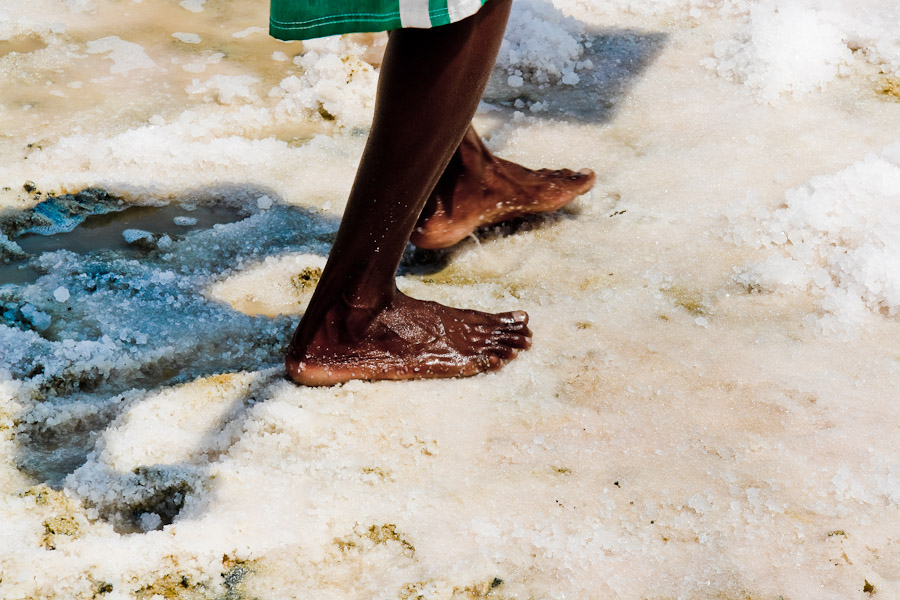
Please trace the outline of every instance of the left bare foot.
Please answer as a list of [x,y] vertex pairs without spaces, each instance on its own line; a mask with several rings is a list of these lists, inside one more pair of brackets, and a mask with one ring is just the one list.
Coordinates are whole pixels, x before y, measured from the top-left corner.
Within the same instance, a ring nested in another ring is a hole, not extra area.
[[470,127],[422,212],[410,239],[415,246],[427,249],[437,249],[452,246],[480,227],[495,224],[525,215],[556,211],[592,188],[596,178],[592,170],[531,170],[506,160],[495,157],[486,148],[474,129]]
[[496,314],[452,308],[434,302],[418,300],[396,291],[390,301],[378,309],[360,309],[342,299],[330,307],[323,318],[314,322],[304,320],[297,329],[287,352],[285,364],[289,378],[302,385],[315,386],[333,385],[355,379],[367,380],[439,378],[461,377],[498,369],[531,345],[531,331],[527,328],[528,315],[520,311]]

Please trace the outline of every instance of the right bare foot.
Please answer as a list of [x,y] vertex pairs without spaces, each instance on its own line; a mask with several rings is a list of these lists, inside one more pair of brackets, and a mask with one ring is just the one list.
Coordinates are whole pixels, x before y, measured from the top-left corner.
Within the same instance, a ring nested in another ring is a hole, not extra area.
[[470,127],[424,208],[410,239],[415,246],[426,249],[438,249],[454,245],[480,227],[495,224],[526,215],[556,211],[592,188],[596,178],[594,173],[587,169],[577,172],[566,169],[556,170],[532,170],[495,156],[486,148],[474,129]]
[[354,379],[370,380],[462,377],[498,369],[517,355],[518,351],[531,346],[531,333],[527,326],[527,314],[520,311],[497,314],[451,308],[434,302],[417,300],[396,292],[389,305],[379,310],[356,308],[345,303],[330,310],[322,321],[311,328],[301,322],[288,349],[285,363],[288,374],[296,383],[314,386],[332,385]]

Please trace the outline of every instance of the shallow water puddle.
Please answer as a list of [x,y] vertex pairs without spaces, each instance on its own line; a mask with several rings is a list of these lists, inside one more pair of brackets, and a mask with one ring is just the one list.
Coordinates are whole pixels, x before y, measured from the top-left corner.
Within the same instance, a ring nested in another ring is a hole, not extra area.
[[149,250],[146,244],[127,243],[125,232],[129,230],[148,232],[157,240],[165,236],[175,238],[191,231],[210,228],[217,224],[235,222],[247,216],[232,207],[209,205],[188,206],[174,203],[162,206],[133,206],[120,210],[87,216],[82,223],[70,231],[47,234],[30,232],[13,239],[28,257],[0,264],[0,284],[31,284],[42,274],[33,264],[31,259],[48,252],[63,250],[84,254],[102,250],[113,250],[119,254],[139,256]]
[[4,41],[0,41],[0,58],[12,53],[25,54],[46,48],[47,44],[37,36],[27,36],[29,37],[16,38]]

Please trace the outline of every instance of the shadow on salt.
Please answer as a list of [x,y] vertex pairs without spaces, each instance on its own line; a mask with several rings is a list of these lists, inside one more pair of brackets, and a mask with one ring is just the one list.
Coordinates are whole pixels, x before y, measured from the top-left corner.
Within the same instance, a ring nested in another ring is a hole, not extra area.
[[[17,285],[0,285],[0,352],[5,360],[3,367],[14,379],[23,382],[22,412],[17,416],[18,468],[36,481],[59,487],[87,458],[100,434],[127,408],[170,390],[171,386],[223,373],[257,372],[279,365],[296,317],[246,315],[205,295],[207,283],[269,258],[298,252],[325,255],[338,224],[333,217],[283,203],[271,189],[245,185],[227,185],[183,193],[192,205],[173,203],[164,206],[130,207],[98,189],[70,198],[64,211],[59,202],[39,205],[40,209],[4,215],[0,226],[18,259],[34,266],[36,277]],[[127,244],[122,233],[137,227],[151,234],[144,245]],[[164,525],[181,505],[158,508]],[[135,524],[120,515],[114,519],[125,530]],[[176,226],[175,217],[189,219]]]
[[[20,421],[18,467],[35,479],[58,487],[84,479],[96,499],[83,498],[121,532],[147,531],[172,523],[187,504],[193,504],[192,517],[199,511],[210,465],[225,448],[216,448],[224,430],[239,431],[248,407],[265,399],[258,397],[275,379],[285,344],[295,323],[291,317],[247,316],[197,293],[194,308],[172,311],[164,307],[146,306],[136,315],[147,320],[140,328],[152,332],[151,344],[163,348],[168,333],[179,330],[183,347],[161,355],[148,352],[145,364],[118,366],[98,377],[89,373],[71,388],[55,387],[51,377],[45,377],[44,398],[26,404]],[[187,277],[197,273],[229,272],[239,265],[297,252],[326,255],[338,220],[281,203],[273,192],[250,186],[229,186],[223,194],[245,200],[264,195],[274,200],[271,208],[242,215],[211,206],[185,215],[177,204],[149,209],[130,209],[116,215],[90,219],[72,238],[16,240],[25,255],[50,252],[56,247],[86,251],[85,269],[116,268],[130,255],[146,263],[160,262],[159,240],[180,230],[187,233],[164,252],[170,257],[164,267]],[[636,79],[663,48],[666,34],[619,30],[590,31],[591,43],[583,58],[593,62],[593,68],[582,72],[579,86],[525,86],[514,90],[494,83],[488,87],[486,101],[512,106],[518,100],[548,102],[547,117],[603,123],[611,120]],[[186,448],[183,460],[152,457],[121,472],[94,459],[86,465],[98,441],[121,414],[137,412],[152,405],[177,400],[183,394],[204,393],[204,382],[221,378],[226,388],[232,378],[250,377],[249,382],[226,393],[226,402],[201,431],[194,432],[194,449]],[[411,252],[406,255],[400,272],[423,275],[445,267],[452,252]],[[194,337],[189,331],[206,310],[213,320],[225,314],[238,326],[210,336],[201,328]],[[149,248],[127,244],[122,235],[126,229],[143,229],[154,234]],[[240,343],[267,346],[262,353],[233,354],[227,350]],[[261,343],[250,332],[259,322],[274,325]],[[197,219],[192,231],[171,225],[179,215]],[[227,224],[228,230],[209,229],[216,224]],[[37,372],[21,379],[41,378],[45,373]],[[53,331],[41,333],[52,345]],[[199,192],[222,196],[223,189]],[[160,308],[167,312],[161,321],[158,313]],[[244,340],[235,339],[244,330]]]
[[547,109],[536,114],[558,119],[596,123],[606,123],[613,119],[619,106],[642,73],[656,58],[664,47],[668,36],[661,32],[650,32],[628,29],[588,29],[584,35],[587,43],[581,61],[591,61],[592,68],[578,71],[580,81],[575,85],[526,83],[517,89],[506,85],[505,78],[492,77],[485,92],[485,102],[511,107],[517,99],[527,103],[541,102]]

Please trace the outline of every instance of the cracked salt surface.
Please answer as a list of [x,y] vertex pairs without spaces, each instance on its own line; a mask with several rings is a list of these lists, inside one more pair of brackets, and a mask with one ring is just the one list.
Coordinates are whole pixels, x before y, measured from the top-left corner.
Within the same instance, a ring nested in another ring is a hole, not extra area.
[[[26,249],[28,241],[4,229],[0,249],[11,260],[28,250],[36,278],[0,290],[0,598],[719,598],[862,599],[900,596],[898,419],[900,328],[896,315],[896,144],[899,121],[896,3],[751,2],[744,0],[519,0],[498,70],[476,125],[497,153],[531,166],[591,167],[600,174],[596,190],[556,215],[480,232],[450,252],[407,254],[398,285],[418,297],[485,310],[526,309],[536,345],[498,373],[463,380],[345,385],[328,389],[299,388],[282,379],[280,354],[318,278],[363,146],[383,35],[286,45],[256,32],[267,16],[261,3],[7,0],[0,9],[0,72],[4,78],[0,178],[0,219],[20,217],[39,202],[22,183],[51,194],[94,188],[131,204],[196,202],[236,221],[179,226],[173,213],[159,219],[172,244],[126,248],[122,230],[156,231],[150,224],[131,224],[102,240],[120,245],[82,252],[64,248]],[[800,54],[785,16],[796,15]],[[171,37],[186,30],[200,38],[195,45]]]

